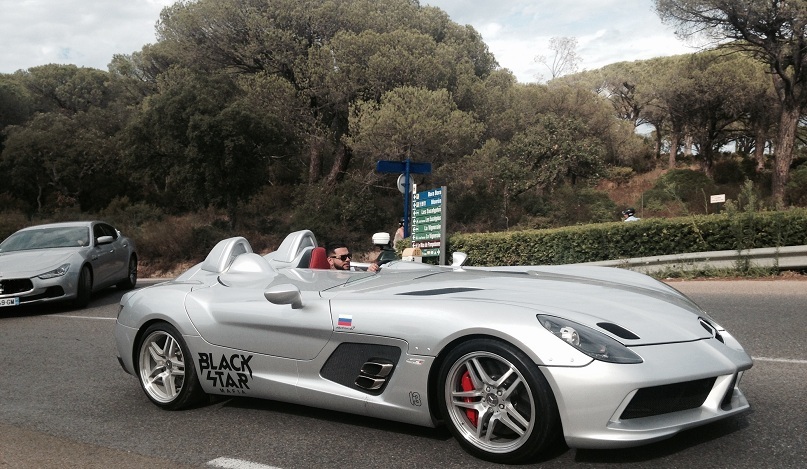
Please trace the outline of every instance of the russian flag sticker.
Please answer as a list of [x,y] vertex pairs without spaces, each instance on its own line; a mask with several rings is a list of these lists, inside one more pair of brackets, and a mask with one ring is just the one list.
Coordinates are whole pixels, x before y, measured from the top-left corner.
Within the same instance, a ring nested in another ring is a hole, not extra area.
[[346,327],[351,327],[352,325],[352,315],[340,315],[338,318],[337,326]]

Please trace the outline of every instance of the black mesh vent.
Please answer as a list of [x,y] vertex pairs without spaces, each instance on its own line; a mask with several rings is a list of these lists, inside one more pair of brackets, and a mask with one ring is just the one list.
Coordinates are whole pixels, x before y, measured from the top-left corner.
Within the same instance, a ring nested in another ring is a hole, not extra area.
[[3,294],[14,294],[21,293],[29,291],[33,289],[33,285],[30,279],[8,279],[0,281],[3,288]]
[[701,407],[715,383],[716,378],[707,378],[694,381],[644,388],[640,389],[634,396],[630,403],[619,418],[625,420],[652,416]]

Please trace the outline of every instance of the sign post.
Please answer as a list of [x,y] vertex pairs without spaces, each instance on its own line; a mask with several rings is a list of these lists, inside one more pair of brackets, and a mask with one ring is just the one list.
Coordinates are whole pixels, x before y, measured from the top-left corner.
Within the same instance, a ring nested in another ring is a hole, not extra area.
[[410,203],[412,183],[410,174],[431,174],[431,163],[421,162],[413,162],[408,158],[404,161],[397,161],[381,160],[377,161],[376,171],[382,173],[402,173],[404,177],[403,179],[404,195],[404,237],[410,237]]
[[[726,198],[725,194],[717,194],[715,195],[711,195],[710,198],[710,203],[713,204],[721,204],[726,202]],[[720,213],[720,205],[717,205],[717,209],[716,213]]]
[[412,204],[412,247],[421,249],[423,257],[439,257],[439,265],[445,265],[446,254],[445,241],[447,239],[446,226],[447,191],[445,185],[440,188],[428,190],[414,194]]

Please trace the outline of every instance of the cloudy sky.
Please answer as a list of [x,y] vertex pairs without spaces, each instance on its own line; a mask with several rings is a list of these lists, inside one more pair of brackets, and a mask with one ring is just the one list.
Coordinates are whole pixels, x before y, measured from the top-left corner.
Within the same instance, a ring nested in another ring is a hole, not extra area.
[[[456,23],[472,25],[482,36],[502,67],[509,68],[522,83],[535,82],[538,75],[548,75],[548,70],[534,59],[539,55],[552,56],[547,47],[551,37],[577,37],[578,53],[582,59],[581,69],[595,69],[614,62],[640,60],[658,56],[694,52],[695,48],[675,38],[671,29],[661,23],[654,11],[652,0],[421,0],[421,4],[426,4],[442,8]],[[162,8],[175,0],[0,0],[0,74],[50,63],[69,63],[106,70],[113,54],[138,52],[144,44],[155,42],[154,26]]]

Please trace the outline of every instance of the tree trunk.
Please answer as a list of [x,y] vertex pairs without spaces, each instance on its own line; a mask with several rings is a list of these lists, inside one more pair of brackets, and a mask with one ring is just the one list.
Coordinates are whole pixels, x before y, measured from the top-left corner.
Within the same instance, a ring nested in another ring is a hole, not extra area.
[[654,156],[657,160],[661,155],[662,141],[661,129],[661,126],[659,125],[660,126],[655,126],[656,129],[655,134],[655,149]]
[[779,130],[775,150],[772,179],[772,194],[774,202],[777,207],[784,207],[784,202],[785,189],[789,178],[789,172],[792,161],[800,110],[798,106],[791,102],[784,102],[780,117]]
[[344,145],[340,145],[339,151],[337,153],[331,170],[327,177],[326,182],[330,185],[335,185],[342,177],[342,176],[347,169],[349,163],[352,155],[350,149]]
[[710,179],[714,179],[714,165],[713,152],[710,145],[708,146],[704,145],[704,149],[699,156],[701,168],[702,170]]
[[238,202],[236,197],[232,195],[228,197],[226,210],[227,212],[229,223],[229,227],[234,230],[236,228],[238,209]]
[[680,133],[673,131],[670,137],[670,145],[668,165],[669,170],[675,169],[676,160],[677,152],[680,141]]
[[321,143],[319,137],[315,135],[310,138],[309,143],[309,165],[308,184],[314,184],[320,179],[322,168],[322,164]]

